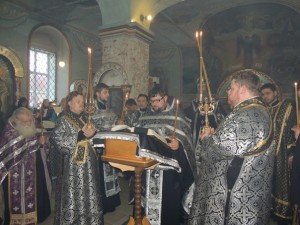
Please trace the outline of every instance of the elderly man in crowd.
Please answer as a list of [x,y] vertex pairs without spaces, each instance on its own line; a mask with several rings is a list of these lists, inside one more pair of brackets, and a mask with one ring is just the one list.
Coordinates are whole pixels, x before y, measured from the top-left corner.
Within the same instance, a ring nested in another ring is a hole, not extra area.
[[22,107],[15,110],[5,127],[2,135],[0,139],[0,182],[3,187],[5,206],[5,216],[4,224],[36,224],[46,219],[50,213],[50,202],[49,198],[51,191],[50,181],[45,159],[45,154],[44,150],[45,136],[38,136],[34,118],[30,110],[26,108]]

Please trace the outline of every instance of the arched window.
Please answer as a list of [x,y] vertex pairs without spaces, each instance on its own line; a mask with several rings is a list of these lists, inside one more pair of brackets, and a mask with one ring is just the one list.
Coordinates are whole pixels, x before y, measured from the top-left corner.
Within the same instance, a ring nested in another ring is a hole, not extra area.
[[30,75],[27,80],[28,86],[27,92],[28,92],[30,108],[38,108],[44,99],[50,99],[48,100],[58,102],[68,94],[70,74],[69,67],[70,47],[64,35],[56,28],[48,25],[44,25],[34,29],[31,34],[29,45],[29,71]]
[[56,60],[56,56],[54,52],[46,51],[41,49],[35,48],[30,48],[30,78],[29,85],[30,83],[29,94],[29,104],[35,107],[45,99],[49,99],[50,102],[56,100]]

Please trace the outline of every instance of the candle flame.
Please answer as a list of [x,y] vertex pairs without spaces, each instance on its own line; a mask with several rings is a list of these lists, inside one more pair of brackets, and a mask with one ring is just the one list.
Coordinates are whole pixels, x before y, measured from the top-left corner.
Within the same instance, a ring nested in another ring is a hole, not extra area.
[[200,31],[200,36],[202,36],[202,31]]
[[91,48],[88,47],[88,53],[91,54],[91,50],[92,52]]

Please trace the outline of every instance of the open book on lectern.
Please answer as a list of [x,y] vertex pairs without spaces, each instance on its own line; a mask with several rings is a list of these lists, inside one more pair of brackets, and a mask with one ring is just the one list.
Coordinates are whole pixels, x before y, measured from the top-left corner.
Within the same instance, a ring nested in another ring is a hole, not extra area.
[[[111,129],[111,131],[98,132],[93,138],[93,145],[97,148],[101,147],[105,149],[108,148],[108,142],[118,143],[113,154],[117,158],[121,156],[127,158],[127,154],[125,149],[129,147],[131,142],[137,143],[134,149],[134,157],[144,157],[148,158],[153,159],[160,163],[158,167],[171,169],[172,168],[180,173],[181,169],[177,160],[174,156],[174,151],[170,148],[166,139],[158,134],[154,130],[147,128],[133,127],[129,127],[125,125],[117,125]],[[124,142],[120,142],[121,139]]]
[[168,142],[167,139],[161,136],[153,130],[148,128],[136,127],[130,127],[126,125],[115,125],[115,126],[111,128],[111,131],[122,131],[134,133],[141,134],[145,134],[151,136],[153,136],[167,146],[168,146]]

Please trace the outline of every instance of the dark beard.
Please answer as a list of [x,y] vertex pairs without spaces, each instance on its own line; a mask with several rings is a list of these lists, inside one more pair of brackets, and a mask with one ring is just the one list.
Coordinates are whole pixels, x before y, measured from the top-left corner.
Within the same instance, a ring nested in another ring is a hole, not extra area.
[[153,109],[154,113],[155,114],[159,114],[164,110],[160,108],[156,110]]
[[18,132],[21,135],[26,138],[28,138],[33,137],[36,133],[36,128],[34,123],[32,123],[32,125],[28,127],[24,126],[21,126],[23,125],[17,123],[15,127],[15,128]]

